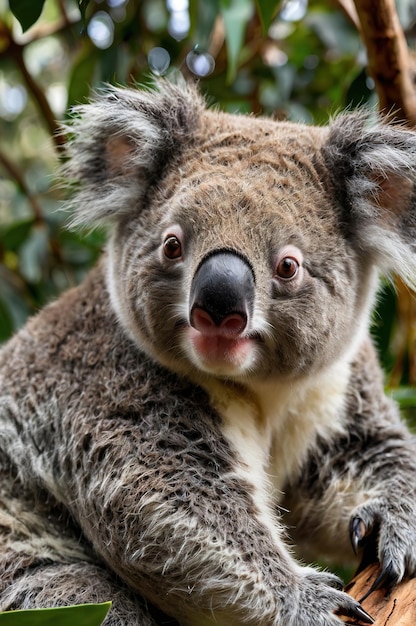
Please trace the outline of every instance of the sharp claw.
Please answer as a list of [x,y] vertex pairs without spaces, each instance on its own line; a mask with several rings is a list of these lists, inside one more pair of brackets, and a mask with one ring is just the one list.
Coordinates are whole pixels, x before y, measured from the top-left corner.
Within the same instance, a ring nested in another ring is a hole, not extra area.
[[374,624],[375,620],[359,605],[356,605],[355,607],[348,611],[348,616],[357,619],[362,622],[366,624]]
[[360,606],[356,608],[356,616],[357,614],[359,620],[367,624],[374,624],[375,620]]
[[384,567],[383,567],[367,593],[360,599],[360,602],[364,601],[367,598],[375,591],[380,587],[385,586],[389,591],[394,585],[398,579],[397,575],[391,563]]
[[350,527],[350,539],[355,555],[357,555],[360,544],[364,537],[366,533],[366,529],[364,523],[360,517],[356,517],[351,520]]
[[376,589],[385,584],[394,584],[397,577],[394,571],[393,567],[390,562],[387,566],[383,567],[373,584],[375,590]]
[[359,603],[357,603],[347,606],[349,607],[343,607],[339,609],[337,613],[361,622],[367,624],[374,624],[375,620],[365,611]]

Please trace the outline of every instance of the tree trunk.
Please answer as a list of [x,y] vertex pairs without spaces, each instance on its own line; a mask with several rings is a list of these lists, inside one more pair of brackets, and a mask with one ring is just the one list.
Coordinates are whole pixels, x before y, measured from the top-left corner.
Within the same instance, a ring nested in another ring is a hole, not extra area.
[[[416,626],[416,579],[407,579],[396,585],[390,590],[384,586],[370,593],[372,585],[380,572],[379,564],[374,563],[355,576],[345,589],[350,595],[362,603],[363,608],[373,617],[375,621],[374,626]],[[349,618],[341,618],[348,624],[361,625],[363,622],[353,621]]]

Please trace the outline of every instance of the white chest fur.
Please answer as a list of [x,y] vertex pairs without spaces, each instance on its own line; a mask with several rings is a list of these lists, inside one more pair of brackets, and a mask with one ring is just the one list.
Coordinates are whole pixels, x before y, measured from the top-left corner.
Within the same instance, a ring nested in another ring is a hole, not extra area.
[[224,433],[241,460],[242,467],[245,467],[250,480],[260,487],[263,482],[268,482],[266,489],[272,489],[275,502],[287,479],[299,471],[309,449],[319,436],[326,438],[342,430],[344,410],[344,400],[350,374],[350,368],[348,362],[338,362],[325,371],[308,379],[284,384],[278,381],[269,381],[265,383],[257,383],[249,387],[223,385],[217,381],[204,385],[210,394],[213,404],[223,418]]

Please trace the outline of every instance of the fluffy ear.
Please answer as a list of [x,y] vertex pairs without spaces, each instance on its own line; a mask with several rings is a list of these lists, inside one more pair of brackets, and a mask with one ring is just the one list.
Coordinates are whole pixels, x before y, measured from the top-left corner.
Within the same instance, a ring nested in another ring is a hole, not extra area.
[[386,273],[397,272],[414,289],[416,289],[416,133],[380,122],[371,125],[365,113],[341,115],[330,127],[328,139],[323,149],[324,160],[332,176],[332,184],[336,191],[339,206],[343,208],[342,220],[354,240],[362,251],[370,255],[370,260]]
[[92,103],[74,108],[72,123],[66,128],[69,138],[67,153],[68,159],[64,167],[64,176],[71,184],[75,183],[77,191],[69,202],[73,215],[72,224],[92,226],[113,220],[140,206],[150,186],[160,179],[166,167],[193,139],[204,104],[195,87],[184,82],[178,86],[161,79],[152,90],[138,90],[109,87],[95,98]]

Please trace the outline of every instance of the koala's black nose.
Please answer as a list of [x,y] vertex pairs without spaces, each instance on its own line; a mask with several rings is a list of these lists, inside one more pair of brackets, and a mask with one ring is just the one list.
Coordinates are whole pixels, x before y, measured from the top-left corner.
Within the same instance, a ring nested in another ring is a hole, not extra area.
[[199,266],[192,281],[190,296],[190,322],[193,327],[206,334],[238,335],[244,331],[252,313],[254,298],[255,285],[253,272],[248,262],[236,253],[229,251],[220,251],[207,257]]

